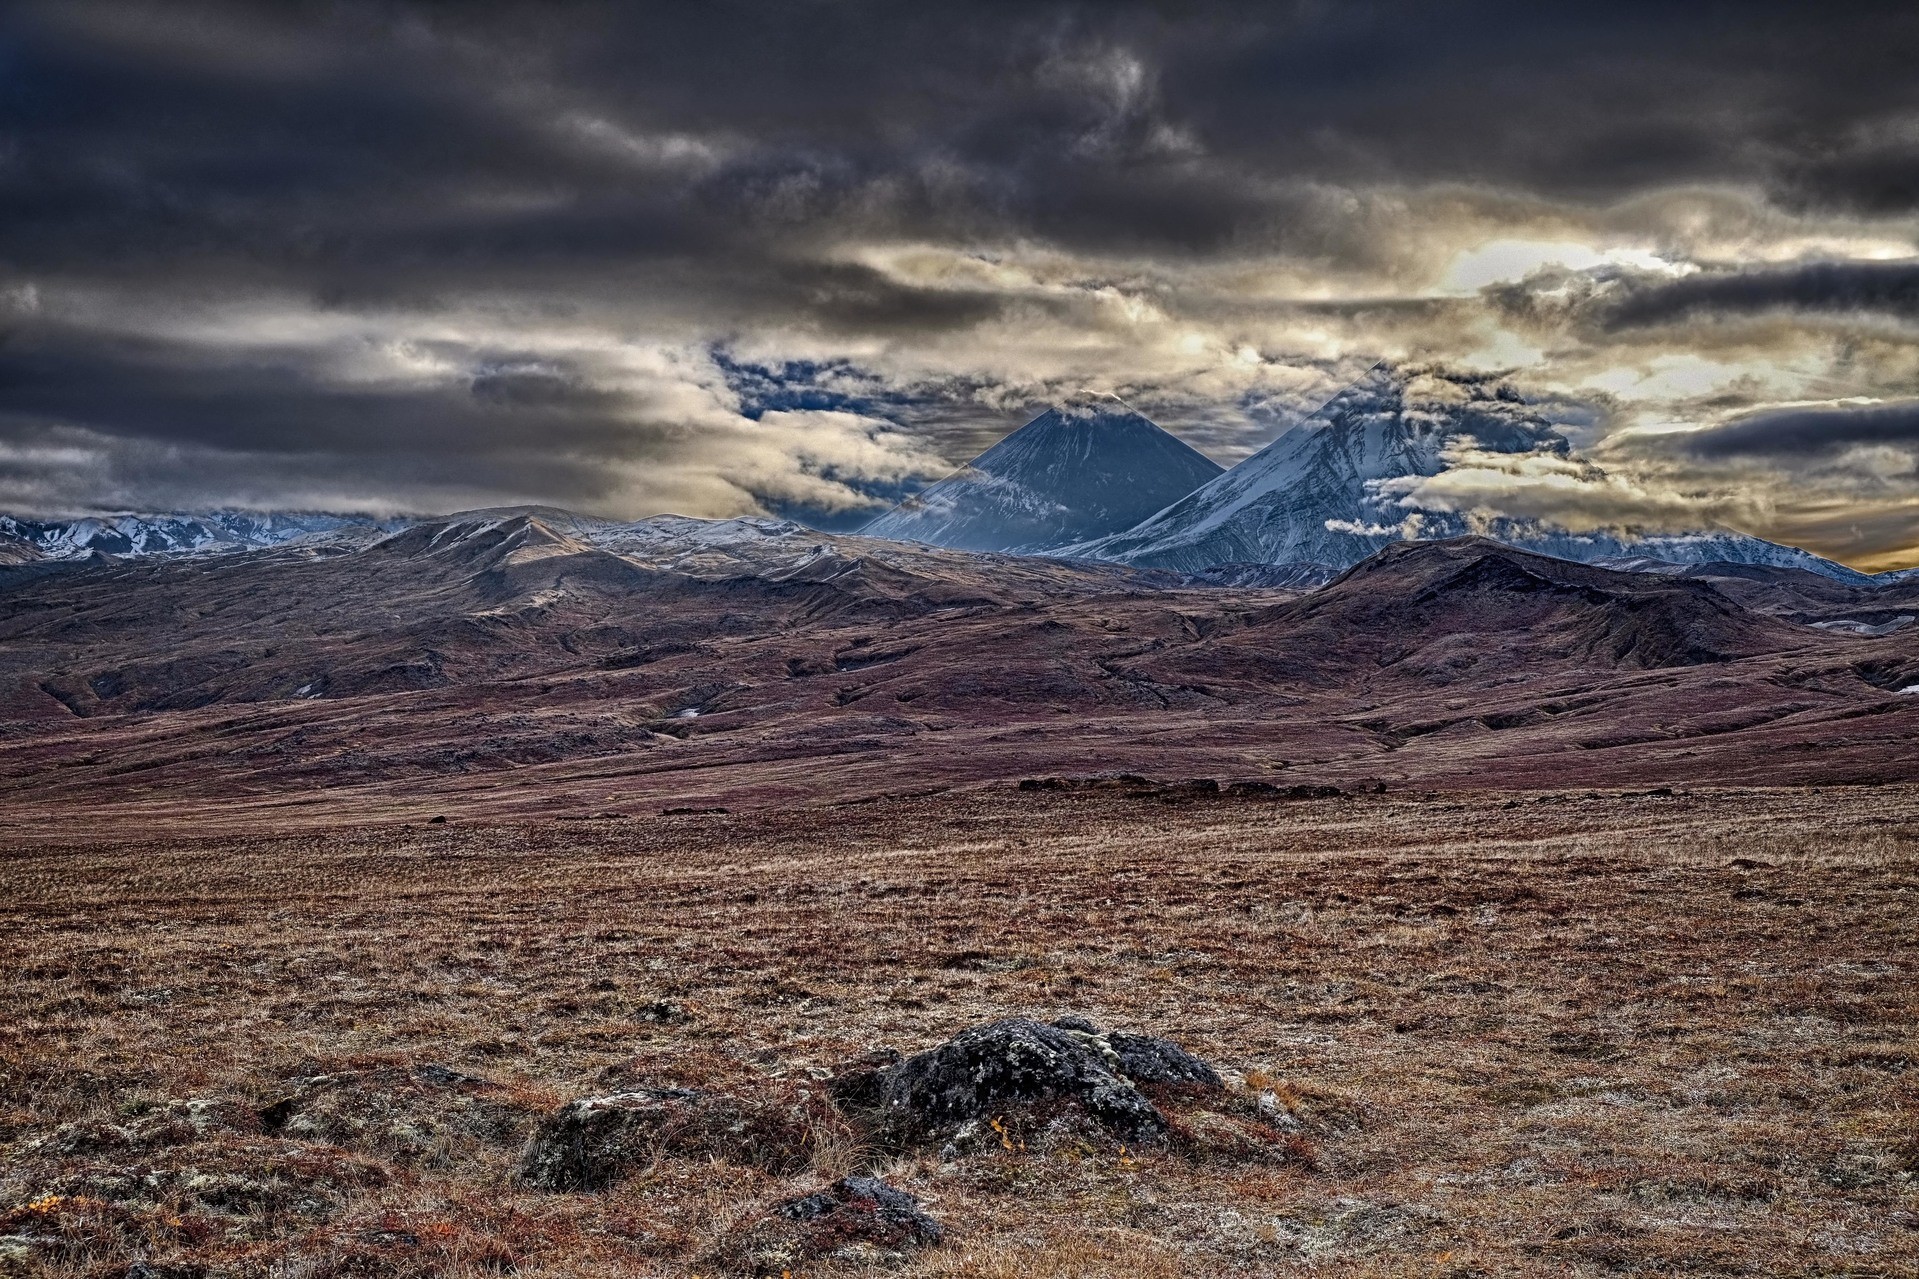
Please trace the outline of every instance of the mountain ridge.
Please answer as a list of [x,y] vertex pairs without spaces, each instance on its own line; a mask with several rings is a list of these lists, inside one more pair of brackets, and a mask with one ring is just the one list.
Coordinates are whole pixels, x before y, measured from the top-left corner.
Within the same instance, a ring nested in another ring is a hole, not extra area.
[[771,521],[666,520],[612,529],[599,544],[533,514],[492,513],[420,524],[379,542],[289,545],[233,555],[107,560],[9,579],[0,601],[0,808],[12,815],[206,813],[208,804],[320,813],[368,805],[530,817],[649,803],[782,804],[1063,773],[1261,779],[1288,785],[1558,786],[1616,781],[1811,781],[1919,777],[1909,746],[1919,699],[1919,627],[1881,625],[1915,610],[1866,588],[1784,582],[1784,607],[1767,613],[1771,575],[1692,578],[1608,570],[1470,538],[1394,545],[1314,591],[1215,584],[1100,562],[977,553],[819,533]]
[[1127,530],[1056,549],[1053,553],[1192,573],[1223,563],[1308,561],[1347,566],[1398,540],[1444,538],[1482,531],[1507,544],[1579,561],[1638,556],[1677,562],[1746,562],[1805,568],[1847,582],[1864,583],[1869,576],[1805,551],[1722,529],[1628,537],[1606,532],[1572,533],[1502,516],[1481,527],[1458,513],[1405,507],[1391,482],[1437,475],[1448,468],[1447,449],[1466,441],[1485,453],[1570,457],[1571,443],[1509,386],[1489,378],[1436,379],[1420,370],[1401,370],[1381,363],[1254,455]]
[[955,472],[861,527],[859,534],[978,551],[1035,552],[1123,529],[1223,472],[1223,468],[1117,398],[1085,397],[1050,407]]

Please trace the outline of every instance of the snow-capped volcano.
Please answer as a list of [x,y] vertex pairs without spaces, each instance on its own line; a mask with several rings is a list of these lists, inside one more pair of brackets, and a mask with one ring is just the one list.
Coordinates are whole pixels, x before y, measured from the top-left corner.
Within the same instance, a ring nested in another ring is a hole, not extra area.
[[1129,527],[1222,473],[1222,468],[1113,396],[1086,397],[1049,409],[951,475],[862,527],[861,535],[981,551],[1040,551],[1104,536]]
[[1607,533],[1567,533],[1512,519],[1471,527],[1459,513],[1408,510],[1390,480],[1438,474],[1448,466],[1447,449],[1469,442],[1480,452],[1569,454],[1571,445],[1552,425],[1503,384],[1491,380],[1445,379],[1441,394],[1408,395],[1413,376],[1382,364],[1330,400],[1318,412],[1224,474],[1123,532],[1062,548],[1055,553],[1193,573],[1221,563],[1285,563],[1311,561],[1338,566],[1352,565],[1394,541],[1450,538],[1478,531],[1528,550],[1579,561],[1635,556],[1681,563],[1720,561],[1805,568],[1847,581],[1863,576],[1816,555],[1723,529],[1630,538]]

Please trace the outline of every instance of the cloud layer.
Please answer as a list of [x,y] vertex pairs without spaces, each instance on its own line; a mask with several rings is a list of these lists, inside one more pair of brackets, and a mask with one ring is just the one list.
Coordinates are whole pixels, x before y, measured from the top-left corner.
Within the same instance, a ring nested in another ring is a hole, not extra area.
[[1084,388],[1119,391],[1223,462],[1238,460],[1378,358],[1505,372],[1613,478],[1506,476],[1504,501],[1698,512],[1872,567],[1919,560],[1911,436],[1892,424],[1919,390],[1919,13],[1909,5],[1612,6],[1580,15],[1515,4],[773,4],[86,3],[11,5],[0,39],[0,509],[248,505],[418,509],[539,500],[619,515],[783,511],[842,526],[986,445],[1045,401]]

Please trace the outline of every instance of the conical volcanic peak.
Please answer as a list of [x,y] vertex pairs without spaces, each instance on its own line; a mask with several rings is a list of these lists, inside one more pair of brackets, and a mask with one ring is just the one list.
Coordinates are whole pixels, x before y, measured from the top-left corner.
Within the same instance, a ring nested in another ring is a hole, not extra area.
[[1062,549],[1062,554],[1196,573],[1217,564],[1314,562],[1349,566],[1396,540],[1446,538],[1478,531],[1540,552],[1583,562],[1631,554],[1681,562],[1717,560],[1799,567],[1850,580],[1858,575],[1813,555],[1722,529],[1632,538],[1604,532],[1574,534],[1512,517],[1473,522],[1457,512],[1409,509],[1392,481],[1439,474],[1450,465],[1449,450],[1468,445],[1479,452],[1566,455],[1571,446],[1555,427],[1507,386],[1493,378],[1448,376],[1381,365],[1328,401],[1318,412],[1218,478],[1119,534]]
[[1036,552],[1102,536],[1128,527],[1223,473],[1219,466],[1113,396],[1077,396],[1045,411],[956,472],[868,524],[862,534],[967,550]]
[[[1565,451],[1566,443],[1543,418],[1481,386],[1458,383],[1451,403],[1431,403],[1409,394],[1411,378],[1382,364],[1329,400],[1317,413],[1209,484],[1123,533],[1072,552],[1194,573],[1224,562],[1349,564],[1414,531],[1404,527],[1408,513],[1368,486],[1370,482],[1405,476],[1436,474],[1445,467],[1445,447],[1469,435],[1483,448],[1504,452]],[[1442,537],[1466,530],[1435,530]]]

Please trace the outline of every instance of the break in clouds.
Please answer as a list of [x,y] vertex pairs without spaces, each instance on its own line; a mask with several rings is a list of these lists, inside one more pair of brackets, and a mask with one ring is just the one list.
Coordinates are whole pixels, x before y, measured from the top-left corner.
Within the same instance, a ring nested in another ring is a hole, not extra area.
[[1682,528],[1713,519],[1873,569],[1919,561],[1919,17],[1910,5],[1634,6],[1561,16],[1533,5],[443,4],[342,2],[322,5],[27,4],[0,18],[0,509],[28,512],[242,506],[415,512],[538,500],[618,516],[780,512],[843,528],[974,453],[1046,402],[1085,388],[1117,392],[1225,464],[1245,456],[1378,360],[1421,366],[1437,381],[1499,376],[1577,444],[1572,455],[1461,452],[1451,469],[1398,495],[1408,509],[1480,510],[1591,528]]

